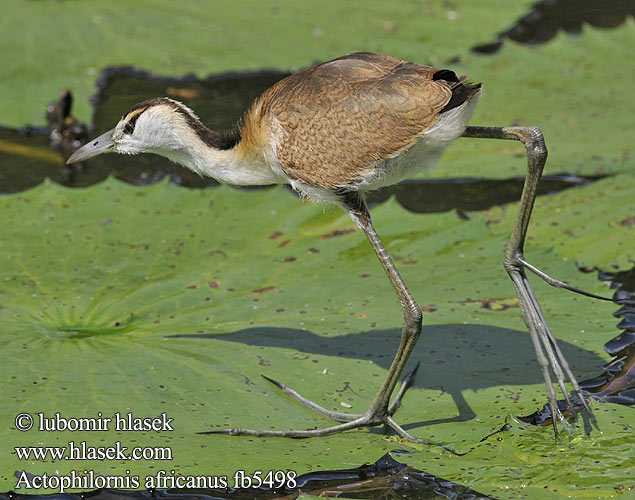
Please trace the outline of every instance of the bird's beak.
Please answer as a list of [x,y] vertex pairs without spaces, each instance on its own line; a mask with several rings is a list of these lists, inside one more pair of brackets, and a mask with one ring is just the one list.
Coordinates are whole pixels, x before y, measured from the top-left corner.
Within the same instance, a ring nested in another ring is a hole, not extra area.
[[111,152],[114,145],[114,142],[112,138],[114,129],[103,134],[87,143],[75,151],[68,159],[66,163],[69,164],[85,160],[106,152]]

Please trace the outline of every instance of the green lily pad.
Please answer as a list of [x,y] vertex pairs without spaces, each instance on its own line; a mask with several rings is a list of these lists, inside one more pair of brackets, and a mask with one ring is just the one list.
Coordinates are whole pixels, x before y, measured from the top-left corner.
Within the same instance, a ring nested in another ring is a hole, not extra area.
[[[0,437],[7,447],[0,461],[0,492],[17,488],[14,471],[68,475],[74,469],[103,476],[138,477],[142,489],[146,477],[206,474],[231,478],[236,471],[277,470],[303,472],[361,465],[396,449],[411,451],[402,457],[408,464],[495,496],[525,498],[626,496],[632,486],[632,409],[602,404],[595,409],[599,430],[586,421],[555,443],[550,430],[522,427],[512,416],[534,412],[547,398],[513,290],[500,262],[517,207],[514,203],[461,219],[453,213],[415,216],[391,200],[372,210],[377,229],[425,313],[423,334],[408,366],[423,365],[396,418],[413,434],[468,454],[458,457],[436,446],[413,446],[376,429],[354,431],[317,440],[254,439],[196,435],[213,427],[307,428],[331,424],[280,394],[261,374],[283,381],[329,409],[363,412],[382,381],[399,339],[401,315],[397,301],[367,242],[340,210],[302,204],[282,188],[251,192],[229,188],[190,192],[165,183],[137,189],[111,180],[85,190],[68,190],[49,183],[25,193],[0,198],[0,333],[5,403],[0,410]],[[635,192],[632,171],[629,103],[619,97],[630,94],[629,60],[634,31],[632,21],[613,31],[586,30],[579,38],[563,37],[533,51],[510,44],[492,58],[465,55],[465,49],[505,27],[527,4],[499,1],[495,18],[477,3],[456,6],[457,23],[447,24],[447,4],[359,3],[342,12],[341,1],[276,10],[259,3],[211,10],[193,3],[140,5],[15,2],[0,20],[6,57],[0,70],[1,114],[9,126],[38,121],[45,105],[61,88],[72,87],[85,120],[96,71],[107,64],[133,63],[158,73],[196,71],[199,75],[231,69],[301,66],[357,49],[379,50],[412,60],[439,64],[462,52],[463,59],[453,67],[486,84],[486,93],[472,122],[487,125],[525,124],[542,126],[551,152],[546,172],[615,173],[589,186],[538,199],[527,243],[527,259],[550,274],[594,293],[609,294],[606,284],[576,270],[576,265],[624,268],[633,264],[632,202]],[[601,345],[616,334],[613,304],[576,296],[534,280],[536,293],[578,379],[594,376],[606,358]],[[525,163],[519,143],[459,140],[431,176],[487,175],[495,178],[524,174]],[[70,441],[90,446],[169,447],[170,459],[79,460],[19,458],[15,447],[68,447]],[[38,413],[50,418],[115,418],[115,414],[172,418],[170,431],[37,431]],[[24,411],[35,418],[37,427],[23,433],[15,429],[15,416]],[[211,26],[218,43],[190,35]],[[597,69],[619,68],[610,78]],[[482,440],[508,423],[509,429]]]
[[[315,441],[202,436],[195,433],[217,427],[311,428],[330,424],[289,399],[260,377],[261,373],[286,383],[328,408],[363,412],[378,388],[398,342],[401,312],[392,291],[364,238],[339,209],[303,204],[283,188],[249,191],[227,187],[193,192],[165,183],[139,189],[111,180],[87,189],[75,190],[48,183],[27,192],[0,198],[0,215],[6,235],[0,247],[0,318],[4,363],[5,400],[0,417],[7,425],[1,435],[9,450],[19,446],[62,446],[83,441],[92,446],[169,446],[172,460],[71,461],[20,460],[14,453],[1,459],[0,490],[14,489],[13,470],[67,474],[79,465],[104,476],[130,472],[143,480],[162,470],[188,475],[205,472],[230,476],[237,470],[293,470],[299,473],[370,462],[395,447],[413,449],[412,465],[488,493],[498,484],[461,474],[458,462],[440,448],[411,446],[376,430],[353,431]],[[528,414],[544,403],[544,388],[511,286],[501,265],[502,251],[515,214],[512,206],[474,214],[466,221],[453,214],[419,215],[408,213],[393,200],[374,209],[374,222],[411,289],[426,311],[424,334],[411,362],[420,361],[423,368],[397,419],[418,436],[466,451],[503,424],[508,412]],[[575,270],[575,260],[606,266],[619,261],[613,248],[625,248],[623,263],[632,257],[625,242],[633,240],[630,227],[589,222],[589,232],[603,244],[567,245],[569,231],[587,234],[571,211],[592,211],[597,221],[621,220],[629,209],[595,203],[605,192],[627,196],[620,176],[539,200],[528,244],[528,258],[549,272],[596,293],[606,293],[606,285]],[[613,335],[612,304],[576,296],[537,284],[538,295],[567,357],[580,378],[593,375],[603,361],[600,345]],[[36,429],[39,412],[50,419],[57,412],[66,418],[124,415],[173,418],[173,431],[42,432]],[[20,411],[35,416],[36,428],[22,434],[11,424]],[[443,470],[430,470],[429,459],[445,464]]]
[[473,477],[476,484],[481,482],[479,475],[487,475],[488,493],[498,498],[614,498],[633,489],[632,478],[635,468],[631,458],[635,448],[635,443],[632,438],[632,409],[610,404],[592,405],[597,426],[585,417],[569,433],[554,443],[553,437],[543,429],[519,423],[512,415],[508,416],[506,429],[493,434],[474,446],[470,454],[459,457],[454,457],[445,463],[433,462],[431,469],[438,473],[449,468],[448,462],[457,462],[454,467],[460,467],[462,481],[467,477]]
[[380,0],[351,0],[344,4],[337,0],[272,4],[251,0],[218,0],[212,5],[191,0],[183,1],[176,5],[168,0],[131,4],[125,1],[32,3],[12,0],[0,20],[0,41],[3,48],[3,63],[0,69],[0,112],[4,125],[22,126],[26,123],[43,124],[43,112],[49,101],[65,89],[71,88],[77,99],[76,115],[84,122],[92,115],[88,99],[93,93],[94,79],[102,68],[109,66],[133,65],[158,74],[195,74],[199,76],[228,71],[267,68],[285,69],[302,67],[358,50],[381,51],[416,61],[438,64],[467,50],[471,45],[488,39],[522,14],[531,1],[510,2],[503,0],[490,0],[487,9],[474,2],[464,2],[450,5],[440,0],[425,3],[400,1],[388,3]]
[[[505,43],[500,52],[492,57],[471,57],[457,63],[453,69],[483,83],[483,95],[471,123],[475,125],[507,126],[512,125],[537,126],[543,130],[549,151],[546,173],[570,172],[580,175],[591,175],[633,171],[632,148],[632,118],[635,109],[630,101],[625,101],[622,96],[627,95],[635,78],[635,66],[628,63],[635,35],[635,22],[630,21],[613,30],[585,29],[575,40],[562,32],[550,43],[531,49],[512,43]],[[506,178],[513,175],[524,175],[524,165],[519,160],[516,146],[501,147],[500,142],[465,139],[452,144],[444,158],[444,176],[484,176],[490,178]],[[606,68],[616,68],[615,78],[607,78]],[[432,169],[426,175],[434,177],[441,175]]]

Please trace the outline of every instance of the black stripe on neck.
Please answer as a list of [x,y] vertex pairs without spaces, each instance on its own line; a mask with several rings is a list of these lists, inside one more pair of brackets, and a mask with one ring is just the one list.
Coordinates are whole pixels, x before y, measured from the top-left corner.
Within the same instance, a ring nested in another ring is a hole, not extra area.
[[241,138],[239,130],[237,129],[226,131],[216,131],[208,128],[197,118],[193,116],[184,109],[179,107],[173,108],[184,117],[188,125],[207,146],[220,150],[227,150],[232,148],[239,142]]
[[167,98],[153,98],[136,104],[127,114],[130,114],[137,110],[142,110],[130,119],[130,123],[134,126],[139,116],[146,110],[154,106],[163,105],[168,106],[181,115],[185,120],[187,124],[206,145],[213,148],[221,150],[227,150],[232,148],[241,141],[240,129],[236,129],[228,131],[218,131],[212,130],[207,127],[194,115],[189,110],[179,103]]

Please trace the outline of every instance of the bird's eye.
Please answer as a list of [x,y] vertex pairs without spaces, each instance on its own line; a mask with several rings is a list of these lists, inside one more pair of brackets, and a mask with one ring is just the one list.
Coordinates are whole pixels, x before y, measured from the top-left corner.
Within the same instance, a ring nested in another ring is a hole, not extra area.
[[134,124],[133,124],[129,122],[125,124],[123,128],[123,131],[125,134],[132,135],[134,131]]

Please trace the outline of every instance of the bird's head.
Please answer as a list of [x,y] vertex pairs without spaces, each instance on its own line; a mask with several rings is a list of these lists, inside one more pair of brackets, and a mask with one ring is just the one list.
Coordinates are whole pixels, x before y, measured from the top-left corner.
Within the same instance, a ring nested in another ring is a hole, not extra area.
[[183,142],[196,126],[200,124],[198,117],[187,107],[183,104],[168,98],[154,98],[137,104],[123,116],[114,128],[87,143],[73,153],[66,162],[73,163],[85,160],[106,152],[115,152],[125,154],[135,154],[145,152],[155,153],[167,157],[171,157],[183,147]]

